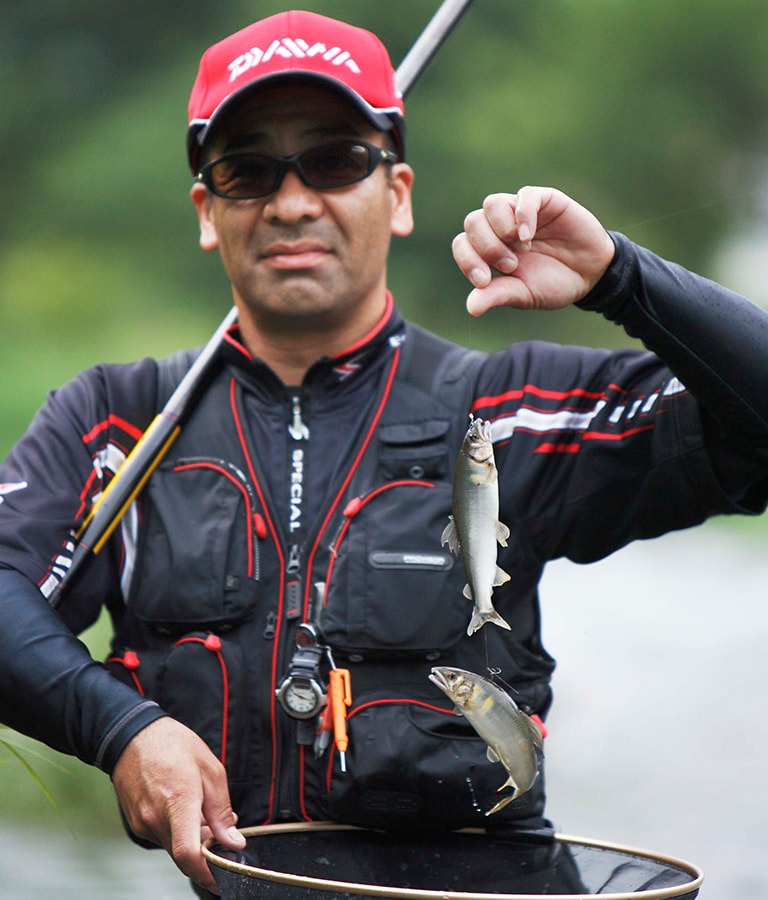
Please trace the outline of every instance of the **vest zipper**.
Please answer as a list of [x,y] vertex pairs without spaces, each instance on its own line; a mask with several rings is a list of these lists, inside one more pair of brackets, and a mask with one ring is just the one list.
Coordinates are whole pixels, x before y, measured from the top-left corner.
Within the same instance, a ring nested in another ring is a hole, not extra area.
[[303,419],[302,410],[301,394],[298,390],[291,394],[291,421],[288,427],[289,434],[294,441],[298,442],[309,438],[309,430]]
[[306,480],[307,447],[310,433],[304,419],[301,391],[296,389],[290,392],[289,397],[290,409],[288,426],[289,442],[289,469],[290,473],[288,534],[289,542],[287,547],[285,612],[287,621],[297,620],[302,615],[302,589],[301,566],[306,529],[305,488]]
[[[383,379],[378,389],[372,414],[366,426],[365,433],[359,443],[347,471],[336,492],[335,496],[325,510],[318,528],[311,540],[307,542],[307,553],[303,561],[307,583],[304,588],[301,614],[305,619],[309,618],[313,599],[318,600],[319,604],[324,603],[326,586],[325,582],[312,581],[316,556],[320,549],[323,538],[327,533],[343,499],[371,442],[390,395],[401,356],[401,346],[395,346],[389,367],[383,374]],[[300,810],[304,818],[311,822],[311,817],[307,812],[304,784],[305,748],[301,747],[299,756],[301,769],[298,775],[299,782],[296,786]],[[301,413],[300,402],[296,408]]]
[[[289,437],[288,447],[289,495],[285,568],[285,585],[283,603],[285,626],[281,629],[279,654],[280,662],[279,677],[286,674],[294,649],[295,626],[302,618],[302,570],[303,546],[306,535],[306,518],[305,497],[307,450],[310,433],[305,420],[305,402],[300,388],[289,389],[288,402],[287,429]],[[299,810],[294,810],[295,798],[300,796],[299,779],[303,747],[297,743],[296,723],[284,722],[280,732],[290,744],[279,757],[276,775],[276,811],[279,818],[292,817]]]

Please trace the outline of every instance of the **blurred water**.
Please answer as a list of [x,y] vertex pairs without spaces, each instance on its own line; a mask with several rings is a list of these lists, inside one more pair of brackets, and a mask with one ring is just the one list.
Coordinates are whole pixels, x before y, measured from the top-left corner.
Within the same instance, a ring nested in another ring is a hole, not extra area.
[[768,723],[765,686],[768,673],[768,557],[754,538],[746,544],[710,526],[631,546],[598,565],[579,567],[563,562],[550,567],[543,585],[544,630],[547,647],[559,660],[547,743],[549,812],[560,831],[640,846],[687,859],[704,869],[703,900],[766,900],[768,896],[765,843],[768,832]]
[[[555,700],[547,741],[549,812],[561,832],[627,844],[686,859],[705,869],[703,900],[768,900],[768,873],[763,868],[764,839],[768,832],[768,737],[763,688],[768,670],[765,648],[768,637],[768,559],[753,539],[747,547],[711,526],[635,545],[592,567],[552,564],[542,586],[545,642],[559,663],[555,678]],[[127,841],[101,841],[43,832],[13,832],[0,826],[0,900],[192,900],[188,885],[163,852],[144,852]]]
[[5,900],[196,900],[187,882],[164,851],[145,851],[124,839],[100,840],[92,837],[80,838],[64,833],[35,830],[12,831],[6,823],[0,829],[0,899]]

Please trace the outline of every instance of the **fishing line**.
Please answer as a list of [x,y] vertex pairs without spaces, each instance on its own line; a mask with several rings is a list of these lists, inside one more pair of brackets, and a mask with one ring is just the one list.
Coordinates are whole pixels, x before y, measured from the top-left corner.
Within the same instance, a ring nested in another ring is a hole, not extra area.
[[490,661],[490,657],[488,637],[487,629],[483,628],[482,632],[483,634],[485,650],[485,662],[487,671],[490,673],[493,679],[493,673],[494,667],[491,666]]
[[[467,346],[475,348],[474,337],[474,317],[467,313],[466,332],[466,338],[465,342]],[[468,293],[464,297],[465,305]]]
[[626,234],[633,229],[684,216],[717,206],[726,204],[731,201],[756,196],[762,196],[762,191],[755,189],[722,197],[691,207],[682,209],[625,225],[617,225],[616,230]]
[[492,682],[499,684],[507,688],[514,693],[518,695],[519,691],[501,677],[502,669],[497,666],[490,665],[490,659],[488,635],[488,631],[484,627],[483,633],[485,644],[485,656],[486,670]]
[[520,691],[511,684],[501,677],[501,669],[497,667],[488,667],[488,671],[493,682],[507,689],[511,692],[519,695]]

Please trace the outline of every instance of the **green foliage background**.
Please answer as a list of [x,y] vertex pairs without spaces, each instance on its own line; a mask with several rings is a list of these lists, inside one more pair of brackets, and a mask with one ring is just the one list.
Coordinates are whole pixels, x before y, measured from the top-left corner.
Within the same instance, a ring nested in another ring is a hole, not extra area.
[[[759,260],[735,269],[722,269],[723,249],[765,229],[764,184],[768,98],[768,6],[758,0],[477,0],[408,99],[408,156],[416,171],[416,232],[394,248],[389,280],[401,308],[412,318],[456,340],[487,348],[526,337],[595,344],[627,343],[621,331],[576,310],[555,314],[496,312],[474,321],[463,311],[466,288],[450,258],[450,242],[465,214],[493,190],[513,190],[525,183],[555,184],[582,202],[612,227],[666,256],[716,278],[727,270],[735,288],[760,281]],[[200,55],[209,44],[257,18],[289,7],[284,0],[231,0],[227,3],[91,0],[37,0],[28,4],[4,5],[0,17],[0,347],[0,456],[5,454],[49,390],[96,361],[129,359],[205,342],[230,305],[229,289],[216,259],[199,251],[184,151],[187,99]],[[305,0],[299,5],[372,28],[388,43],[394,62],[400,61],[437,6],[437,0]],[[0,758],[0,815],[15,808],[28,786],[10,759]],[[65,778],[59,796],[83,796],[81,766]],[[46,800],[32,795],[23,802],[33,810]]]

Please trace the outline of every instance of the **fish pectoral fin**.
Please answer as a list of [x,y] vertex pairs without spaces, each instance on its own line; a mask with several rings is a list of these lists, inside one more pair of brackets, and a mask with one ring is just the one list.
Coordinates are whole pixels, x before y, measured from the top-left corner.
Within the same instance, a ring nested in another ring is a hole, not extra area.
[[496,762],[500,762],[500,757],[492,747],[488,745],[486,754],[489,761],[494,763]]
[[498,566],[496,566],[494,576],[493,586],[496,587],[502,585],[510,580],[510,575]]
[[467,582],[464,587],[463,591],[463,595],[466,599],[475,600],[470,586]]
[[507,540],[510,535],[510,529],[503,523],[497,520],[495,524],[496,534],[496,538],[499,544],[505,547],[507,546]]
[[453,516],[450,516],[448,524],[445,527],[441,535],[441,546],[448,544],[450,550],[454,555],[459,556],[461,552],[461,546],[458,535]]

